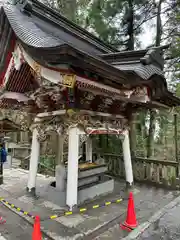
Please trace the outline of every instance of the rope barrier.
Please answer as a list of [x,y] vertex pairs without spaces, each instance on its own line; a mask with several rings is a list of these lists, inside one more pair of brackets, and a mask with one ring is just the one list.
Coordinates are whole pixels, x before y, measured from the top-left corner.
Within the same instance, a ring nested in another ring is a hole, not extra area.
[[[58,214],[53,215],[49,216],[46,218],[41,219],[41,221],[50,220],[50,219],[53,220],[60,217],[65,216],[67,216],[75,214],[82,214],[88,211],[89,210],[94,210],[100,208],[109,206],[109,205],[121,203],[123,200],[127,200],[124,198],[121,198],[110,201],[107,201],[102,204],[97,204],[87,208],[86,207],[77,209],[78,210],[72,211],[65,211]],[[3,198],[0,198],[0,203],[1,201],[4,205],[9,207],[10,208],[14,209],[18,212],[22,213],[22,214],[31,218],[34,219],[35,217],[34,215],[28,212],[23,210],[23,209],[18,207],[11,203],[7,201]]]
[[3,198],[0,198],[0,201],[6,206],[7,204],[10,208],[14,209],[19,212],[22,213],[22,214],[27,216],[33,219],[36,217],[34,216],[30,213],[26,211],[25,211],[21,208],[18,207],[11,203],[7,201]]
[[86,212],[90,210],[94,210],[99,208],[108,206],[112,204],[116,204],[117,202],[117,204],[123,201],[123,199],[121,198],[119,199],[118,199],[111,201],[104,202],[103,204],[98,204],[91,206],[93,207],[85,208],[87,207],[77,209],[76,211],[66,211],[62,213],[49,216],[47,219],[43,219],[43,221],[46,220],[51,219],[55,219],[63,216],[67,216],[80,213],[81,214]]

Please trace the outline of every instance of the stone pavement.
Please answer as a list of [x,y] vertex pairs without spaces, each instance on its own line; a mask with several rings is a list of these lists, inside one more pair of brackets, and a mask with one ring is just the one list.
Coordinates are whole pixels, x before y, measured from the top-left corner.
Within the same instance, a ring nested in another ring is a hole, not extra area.
[[[0,205],[0,216],[2,216],[4,221],[5,219],[6,221],[6,223],[2,224],[0,224],[0,240],[32,240],[32,232],[33,228],[31,224],[30,224],[24,219],[20,216],[16,214],[6,207],[1,204]],[[43,240],[48,239],[44,237]]]
[[[140,190],[140,194],[135,195],[134,199],[135,199],[136,212],[136,216],[139,223],[140,224],[144,223],[145,222],[151,218],[151,216],[155,214],[179,195],[179,191],[169,191],[161,189],[157,189],[153,187],[142,186],[137,188],[141,189]],[[101,239],[105,240],[109,240],[111,239],[115,240],[122,239],[127,236],[126,232],[121,230],[119,226],[119,223],[124,221],[125,217],[124,214],[113,226],[106,231],[99,235],[96,239],[101,240]]]
[[174,208],[168,211],[159,219],[149,227],[146,231],[142,233],[140,237],[138,237],[138,240],[158,240],[162,239],[173,240],[179,240],[180,238],[180,205],[174,207],[172,207]]
[[143,239],[150,240],[157,240],[161,239],[172,240],[176,240],[180,239],[180,196],[179,196],[163,208],[161,209],[152,216],[149,220],[142,224],[134,231],[129,234],[124,240],[135,240],[133,239],[141,240],[145,240]]
[[[89,210],[84,214],[76,214],[69,216],[60,217],[54,220],[45,220],[41,222],[42,230],[52,238],[50,239],[96,239],[114,239],[112,240],[120,239],[128,234],[119,228],[119,223],[124,221],[126,216],[127,200],[123,200],[121,203],[112,205],[94,210]],[[28,175],[28,171],[20,169],[4,169],[4,184],[0,186],[0,196],[5,198],[8,201],[21,208],[25,211],[29,211],[34,215],[39,214],[43,220],[48,216],[53,215],[63,210],[68,210],[64,208],[60,208],[57,204],[52,203],[47,197],[47,194],[43,194],[44,186],[47,185],[55,179],[52,177],[48,177],[38,174],[37,179],[37,190],[39,197],[37,200],[27,196],[26,192],[26,188]],[[136,185],[134,189],[134,195],[137,214],[137,217],[140,223],[146,221],[149,217],[176,197],[179,192],[173,191],[166,191],[159,189],[144,186]],[[105,201],[109,201],[120,197],[127,198],[127,194],[124,190],[125,183],[121,181],[115,183],[115,189],[113,193],[86,204],[85,207],[88,208],[95,204],[100,204]],[[25,218],[30,222],[33,220],[28,217],[23,215],[21,216]]]

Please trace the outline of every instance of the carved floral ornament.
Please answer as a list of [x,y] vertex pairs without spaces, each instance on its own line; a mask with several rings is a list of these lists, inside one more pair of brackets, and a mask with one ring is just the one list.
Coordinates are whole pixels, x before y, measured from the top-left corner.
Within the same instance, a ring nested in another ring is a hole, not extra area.
[[101,118],[96,116],[91,116],[87,114],[80,114],[69,110],[67,114],[63,116],[59,116],[53,117],[49,120],[44,122],[38,122],[32,125],[31,129],[32,131],[35,127],[37,129],[38,133],[38,140],[42,142],[46,140],[48,135],[52,132],[56,132],[59,134],[64,135],[66,141],[68,135],[68,131],[70,127],[77,127],[83,131],[85,133],[83,137],[79,137],[81,138],[81,142],[85,141],[85,140],[88,135],[88,129],[91,128],[103,128],[109,130],[113,128],[114,129],[121,129],[123,130],[128,128],[126,119],[112,119],[104,118],[103,121],[101,116]]
[[22,110],[15,110],[7,109],[5,110],[1,110],[1,114],[2,114],[1,118],[6,118],[18,125],[19,125],[22,131],[26,131],[29,130],[30,122],[30,118],[27,112],[22,112]]

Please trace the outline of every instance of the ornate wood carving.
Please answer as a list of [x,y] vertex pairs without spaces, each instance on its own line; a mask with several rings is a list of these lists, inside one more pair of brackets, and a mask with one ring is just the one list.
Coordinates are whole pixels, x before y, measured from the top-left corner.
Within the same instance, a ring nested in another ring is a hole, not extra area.
[[67,137],[69,127],[76,126],[83,130],[86,134],[88,128],[92,128],[99,129],[97,128],[112,129],[120,129],[124,130],[127,126],[127,120],[125,119],[111,119],[107,117],[93,116],[88,115],[90,114],[82,114],[78,112],[76,112],[72,109],[68,109],[66,115],[61,116],[49,117],[49,120],[44,121],[34,124],[33,127],[37,127],[37,128],[39,135],[39,140],[41,141],[45,141],[49,133],[53,131],[57,132],[58,134],[62,134]]
[[80,147],[87,139],[87,135],[83,134],[80,134],[79,137],[80,143]]
[[40,86],[36,91],[30,92],[27,94],[35,103],[38,107],[39,108],[45,110],[43,111],[48,111],[50,107],[50,103],[52,100],[52,106],[54,103],[54,105],[58,104],[58,108],[63,110],[64,106],[63,92],[65,88],[51,83],[50,81],[43,79],[41,79],[40,84]]
[[2,115],[1,118],[6,118],[11,121],[15,123],[17,125],[19,125],[21,130],[24,131],[28,131],[31,124],[31,119],[30,115],[26,112],[24,112],[21,110],[13,110],[7,109],[5,110],[1,110]]
[[44,122],[40,122],[36,123],[31,126],[31,130],[34,130],[32,129],[36,128],[38,132],[38,139],[41,143],[42,142],[46,140],[48,135],[52,132],[58,132],[56,133],[60,134],[62,133],[62,129],[63,127],[61,123],[61,122],[58,121],[57,117],[55,117],[53,118],[48,121]]

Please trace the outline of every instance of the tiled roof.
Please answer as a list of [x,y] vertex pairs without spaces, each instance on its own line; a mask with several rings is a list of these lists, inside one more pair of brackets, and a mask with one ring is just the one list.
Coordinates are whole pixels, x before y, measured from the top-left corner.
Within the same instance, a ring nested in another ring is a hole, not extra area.
[[19,38],[26,44],[35,47],[42,47],[44,48],[49,47],[53,47],[58,46],[64,43],[64,42],[57,38],[46,33],[37,26],[33,20],[33,19],[24,14],[21,13],[19,9],[14,6],[10,5],[5,5],[3,8],[6,15],[7,16],[12,28],[18,37]]
[[[147,81],[153,76],[157,74],[158,78],[154,80],[161,81],[167,90],[167,86],[162,69],[163,69],[163,58],[161,49],[152,49],[136,51],[122,52],[115,52],[115,50],[95,37],[94,37],[86,31],[69,21],[58,13],[35,0],[31,0],[32,4],[32,8],[30,7],[28,12],[22,10],[23,4],[11,5],[5,4],[1,8],[2,19],[5,15],[6,21],[8,20],[10,24],[9,29],[13,29],[16,35],[19,39],[26,47],[35,59],[38,58],[48,63],[51,61],[56,64],[63,60],[63,56],[67,55],[72,57],[72,62],[76,64],[82,64],[85,69],[96,71],[96,73],[117,83],[118,84],[132,84],[136,85],[143,80]],[[137,74],[136,83],[134,78],[129,77],[129,73]],[[62,51],[62,55],[60,55],[60,48]],[[0,24],[4,24],[3,19]],[[170,95],[169,99],[173,99]]]
[[113,65],[117,68],[124,71],[129,72],[133,72],[135,73],[140,77],[145,80],[151,79],[150,78],[154,75],[158,75],[164,78],[164,75],[162,70],[155,66],[151,64],[149,65],[144,65],[140,63],[131,64],[133,63],[130,64],[115,65]]

